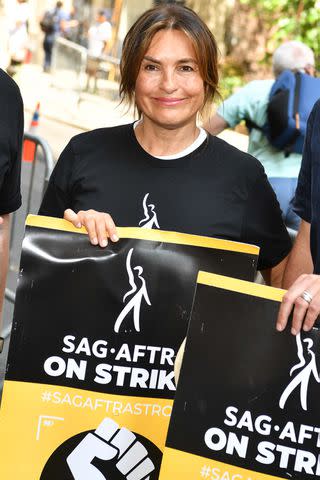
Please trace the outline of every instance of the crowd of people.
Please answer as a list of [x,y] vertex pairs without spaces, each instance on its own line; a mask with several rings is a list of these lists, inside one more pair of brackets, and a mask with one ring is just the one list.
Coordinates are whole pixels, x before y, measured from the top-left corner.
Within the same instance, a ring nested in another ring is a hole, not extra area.
[[26,59],[28,47],[28,23],[30,15],[28,0],[17,0],[14,8],[9,13],[9,37],[8,42],[9,64],[7,70],[12,77],[16,72],[16,70]]
[[[43,68],[44,72],[51,72],[53,48],[56,40],[61,37],[78,44],[88,49],[88,63],[87,67],[88,81],[88,87],[92,77],[96,83],[96,78],[100,63],[103,59],[110,49],[112,36],[111,13],[110,9],[99,9],[93,19],[80,18],[77,10],[73,6],[70,10],[65,9],[63,1],[57,1],[54,7],[43,12],[39,21],[39,27],[43,34],[42,47],[43,45]],[[14,0],[9,13],[9,33],[8,41],[9,63],[7,69],[7,73],[12,76],[16,73],[19,67],[27,60],[30,55],[30,42],[29,27],[31,16],[30,4],[28,0]]]
[[[293,334],[312,328],[320,311],[319,196],[318,176],[320,144],[319,136],[320,102],[316,102],[309,119],[300,173],[297,179],[301,156],[290,157],[294,167],[286,165],[287,157],[269,147],[262,131],[253,128],[250,133],[250,152],[254,155],[259,143],[261,152],[256,157],[240,151],[215,136],[222,129],[237,124],[249,112],[254,122],[263,125],[268,94],[272,81],[253,82],[224,102],[215,115],[206,121],[206,115],[219,90],[218,49],[213,34],[195,12],[178,4],[159,6],[145,12],[130,29],[124,41],[121,60],[120,99],[134,107],[139,119],[131,124],[87,132],[72,138],[62,153],[53,172],[39,212],[44,215],[63,217],[77,227],[85,226],[92,244],[105,247],[109,241],[118,242],[117,226],[139,226],[142,199],[141,192],[148,192],[157,215],[156,228],[229,239],[260,246],[259,268],[267,284],[288,288],[280,309],[277,326],[279,332],[284,329],[292,312],[291,330]],[[0,313],[3,299],[8,247],[8,216],[20,206],[19,167],[23,126],[22,102],[18,87],[1,71],[1,84],[0,175]],[[275,77],[284,69],[301,70],[313,75],[315,66],[313,52],[301,43],[290,42],[274,52],[273,63]],[[111,28],[101,27],[106,19],[99,11],[89,44],[90,58],[94,60],[101,51],[105,51]],[[66,30],[69,20],[61,13],[62,2],[57,2],[56,13],[59,22],[52,33],[46,36],[47,56],[45,66],[50,65],[50,49],[55,35]],[[274,189],[285,211],[292,206],[292,213],[300,218],[292,226],[299,229],[293,248],[281,212]],[[283,183],[290,183],[284,204],[282,200]],[[199,126],[199,116],[203,119],[203,127]],[[278,172],[275,165],[284,165]]]

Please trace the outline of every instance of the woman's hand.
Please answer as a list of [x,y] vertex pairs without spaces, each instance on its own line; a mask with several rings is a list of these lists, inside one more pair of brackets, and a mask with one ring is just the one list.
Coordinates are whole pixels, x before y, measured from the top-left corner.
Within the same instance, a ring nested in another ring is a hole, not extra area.
[[92,245],[100,245],[100,247],[107,247],[109,237],[114,243],[119,240],[114,222],[112,218],[108,213],[100,212],[91,209],[86,211],[80,211],[77,213],[70,209],[64,211],[64,219],[69,221],[77,228],[85,227],[88,233],[90,241]]
[[293,315],[291,333],[295,335],[299,333],[301,328],[305,331],[311,330],[320,312],[320,275],[308,274],[304,274],[299,276],[295,282],[293,283],[284,296],[279,311],[277,323],[277,331],[283,331],[287,324],[289,315],[294,307]]

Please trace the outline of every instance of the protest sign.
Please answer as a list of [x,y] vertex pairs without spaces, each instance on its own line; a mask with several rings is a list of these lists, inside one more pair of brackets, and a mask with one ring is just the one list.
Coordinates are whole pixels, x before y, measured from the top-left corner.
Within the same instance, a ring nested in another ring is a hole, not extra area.
[[212,274],[200,272],[191,317],[183,360],[160,473],[160,480],[269,480],[273,479],[310,480],[320,477],[320,412],[319,407],[320,385],[320,336],[317,328],[294,336],[290,333],[290,325],[281,333],[275,330],[278,308],[285,291],[265,286]]
[[85,232],[62,220],[30,216],[27,223],[23,249],[1,413],[0,450],[2,454],[1,471],[3,478],[31,480],[82,479],[89,480],[102,479],[157,480],[175,391],[173,365],[177,350],[186,333],[198,269],[203,268],[250,279],[254,277],[258,247],[221,240],[138,228],[119,228],[120,241],[103,248],[91,246]]

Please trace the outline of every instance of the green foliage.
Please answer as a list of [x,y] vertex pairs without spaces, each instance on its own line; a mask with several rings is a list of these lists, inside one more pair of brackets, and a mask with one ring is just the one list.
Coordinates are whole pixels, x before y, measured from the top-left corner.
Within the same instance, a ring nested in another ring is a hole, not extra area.
[[235,91],[244,84],[244,82],[243,77],[238,76],[234,75],[236,76],[223,76],[221,79],[220,86],[219,86],[222,99],[222,100],[227,98]]
[[277,46],[284,40],[289,39],[299,40],[305,43],[313,49],[319,67],[320,59],[320,0],[240,0],[240,3],[248,6],[263,22],[270,32],[270,41]]
[[[320,0],[237,0],[237,2],[243,5],[248,15],[251,15],[258,19],[266,34],[266,50],[264,59],[258,62],[266,66],[270,65],[272,53],[283,41],[290,40],[298,40],[303,42],[309,46],[315,53],[317,71],[320,70]],[[245,69],[241,70],[239,66],[231,63],[227,63],[222,66],[220,89],[222,98],[226,98],[238,88],[246,83],[246,73]],[[234,62],[234,60],[231,55],[231,62]]]
[[220,80],[219,89],[222,100],[229,97],[233,92],[245,84],[244,75],[244,70],[240,69],[239,65],[234,65],[236,64],[225,62],[221,67],[220,76]]

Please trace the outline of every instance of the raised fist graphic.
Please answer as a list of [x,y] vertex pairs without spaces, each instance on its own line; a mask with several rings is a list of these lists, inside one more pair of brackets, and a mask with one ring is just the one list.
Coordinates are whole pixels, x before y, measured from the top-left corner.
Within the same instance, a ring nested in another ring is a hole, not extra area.
[[125,428],[120,428],[116,422],[109,418],[105,418],[94,432],[87,434],[67,457],[67,463],[75,480],[113,480],[104,475],[92,462],[96,459],[115,462],[116,469],[122,474],[124,479],[129,480],[150,480],[150,474],[155,470],[155,466],[148,456],[148,452],[144,446],[140,443],[132,432]]

